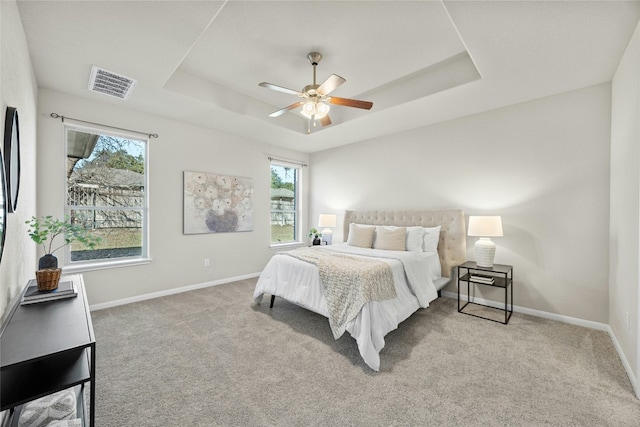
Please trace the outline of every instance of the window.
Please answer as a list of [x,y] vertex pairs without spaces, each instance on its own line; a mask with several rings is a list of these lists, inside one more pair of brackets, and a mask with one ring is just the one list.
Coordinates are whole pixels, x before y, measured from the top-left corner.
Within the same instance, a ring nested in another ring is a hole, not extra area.
[[93,249],[78,242],[73,242],[68,248],[67,264],[80,267],[117,261],[123,263],[140,261],[148,257],[147,230],[147,196],[148,192],[147,177],[147,140],[138,139],[108,134],[99,130],[69,126],[65,128],[66,142],[66,214],[74,224],[80,224],[101,240]]
[[271,162],[271,245],[299,242],[299,180],[300,172],[299,167]]

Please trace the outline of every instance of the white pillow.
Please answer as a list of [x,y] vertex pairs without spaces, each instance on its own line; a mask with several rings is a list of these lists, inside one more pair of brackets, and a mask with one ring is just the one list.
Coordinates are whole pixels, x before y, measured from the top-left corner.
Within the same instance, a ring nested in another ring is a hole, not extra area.
[[375,229],[375,226],[359,225],[351,223],[349,227],[349,235],[347,240],[347,244],[353,246],[368,248],[372,247]]
[[44,426],[57,420],[70,420],[76,418],[76,396],[73,389],[69,389],[54,393],[27,403],[23,407],[18,422],[18,427],[29,427]]
[[423,227],[424,234],[423,241],[423,248],[424,252],[437,252],[438,243],[439,241],[439,237],[441,226],[435,227]]
[[423,252],[423,243],[424,231],[423,227],[416,226],[414,227],[407,227],[406,240],[406,250],[416,252]]
[[82,427],[82,419],[78,418],[70,420],[56,420],[48,424],[47,423],[47,427]]
[[378,249],[398,251],[405,251],[406,231],[406,227],[391,227],[377,226],[375,235],[376,234],[373,246],[374,249]]

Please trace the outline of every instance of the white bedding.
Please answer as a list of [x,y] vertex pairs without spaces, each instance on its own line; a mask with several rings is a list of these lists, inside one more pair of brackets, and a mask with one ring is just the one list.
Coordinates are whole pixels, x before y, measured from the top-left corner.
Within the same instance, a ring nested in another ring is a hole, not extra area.
[[[396,289],[397,297],[389,300],[368,302],[360,311],[358,315],[347,323],[346,329],[357,342],[360,353],[366,364],[378,372],[380,365],[379,353],[385,344],[384,335],[397,328],[400,323],[421,307],[427,307],[431,301],[437,298],[437,291],[434,281],[440,278],[441,270],[440,261],[437,252],[425,252],[389,251],[355,247],[344,244],[337,244],[321,248],[352,255],[373,257],[389,264],[392,270]],[[328,318],[328,309],[320,281],[318,268],[314,265],[286,255],[275,254],[261,273],[254,292],[254,298],[257,303],[261,303],[264,293],[278,296]],[[410,289],[416,289],[416,294]]]

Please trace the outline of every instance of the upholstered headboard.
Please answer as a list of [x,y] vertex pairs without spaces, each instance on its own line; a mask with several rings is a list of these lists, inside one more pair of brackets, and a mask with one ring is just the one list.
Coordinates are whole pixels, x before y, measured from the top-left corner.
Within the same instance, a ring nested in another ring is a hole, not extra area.
[[438,251],[442,268],[442,276],[451,277],[452,268],[466,261],[466,234],[465,217],[463,211],[458,209],[450,210],[420,210],[386,211],[345,211],[344,226],[344,241],[347,241],[350,223],[378,225],[411,226],[419,226],[428,227],[441,226],[440,239],[438,245]]

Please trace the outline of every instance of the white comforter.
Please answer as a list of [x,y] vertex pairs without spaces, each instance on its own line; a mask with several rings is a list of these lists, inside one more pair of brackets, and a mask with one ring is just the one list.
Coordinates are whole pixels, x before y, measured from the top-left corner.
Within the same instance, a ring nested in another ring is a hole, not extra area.
[[[378,372],[380,365],[379,353],[385,344],[384,335],[397,328],[400,323],[421,307],[427,307],[431,301],[437,298],[437,291],[433,281],[441,275],[438,254],[434,252],[418,253],[359,248],[343,244],[337,244],[321,248],[353,255],[373,257],[386,262],[391,266],[396,287],[397,298],[383,301],[373,301],[366,304],[355,318],[348,322],[346,329],[357,342],[360,353],[365,363]],[[328,310],[320,281],[318,269],[315,265],[285,255],[275,254],[261,273],[254,292],[254,298],[257,303],[261,303],[264,293],[278,296],[324,316],[328,318]]]

